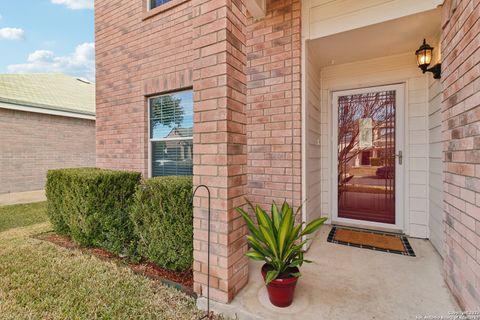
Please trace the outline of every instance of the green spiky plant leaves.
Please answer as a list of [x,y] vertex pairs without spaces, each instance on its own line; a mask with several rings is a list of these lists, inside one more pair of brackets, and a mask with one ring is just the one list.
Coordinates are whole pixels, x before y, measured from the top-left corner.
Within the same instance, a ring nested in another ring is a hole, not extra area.
[[[245,255],[252,259],[265,262],[273,268],[268,272],[264,283],[268,284],[292,268],[299,267],[304,263],[312,262],[305,259],[303,247],[310,239],[302,240],[302,237],[314,233],[328,218],[321,218],[313,220],[302,229],[303,223],[299,224],[295,223],[295,218],[301,210],[301,205],[294,214],[292,207],[285,201],[280,209],[273,200],[270,215],[259,206],[254,206],[247,198],[247,203],[252,209],[256,217],[257,223],[256,225],[247,212],[241,208],[236,209],[242,216],[251,234],[246,237],[251,249]],[[294,272],[289,275],[296,277],[300,276],[300,272]]]

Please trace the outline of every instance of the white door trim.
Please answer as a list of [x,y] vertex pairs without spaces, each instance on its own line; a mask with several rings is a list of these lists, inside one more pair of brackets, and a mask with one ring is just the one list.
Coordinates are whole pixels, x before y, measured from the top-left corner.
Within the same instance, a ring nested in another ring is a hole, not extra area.
[[[404,187],[405,183],[404,179],[406,174],[405,165],[407,159],[405,147],[405,132],[406,128],[405,113],[406,106],[405,99],[405,84],[393,84],[391,85],[378,86],[330,92],[332,96],[331,103],[332,117],[331,135],[332,139],[331,148],[332,155],[331,162],[332,173],[331,178],[332,223],[355,225],[372,228],[392,229],[401,231],[405,230],[404,191]],[[403,152],[403,162],[400,166],[396,157],[395,176],[395,224],[390,224],[344,218],[338,217],[338,199],[337,164],[338,160],[337,156],[338,134],[338,97],[344,95],[360,94],[364,93],[385,91],[388,90],[395,90],[396,94],[395,134],[396,152],[400,150]]]

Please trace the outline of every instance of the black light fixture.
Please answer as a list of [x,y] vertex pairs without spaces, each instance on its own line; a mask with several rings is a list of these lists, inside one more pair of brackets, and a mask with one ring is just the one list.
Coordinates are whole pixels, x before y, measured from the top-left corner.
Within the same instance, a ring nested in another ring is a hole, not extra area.
[[428,68],[432,60],[433,54],[433,50],[434,48],[427,44],[424,38],[423,43],[415,53],[417,58],[417,64],[423,73],[428,72],[432,72],[434,79],[441,79],[441,63],[437,63],[432,68]]

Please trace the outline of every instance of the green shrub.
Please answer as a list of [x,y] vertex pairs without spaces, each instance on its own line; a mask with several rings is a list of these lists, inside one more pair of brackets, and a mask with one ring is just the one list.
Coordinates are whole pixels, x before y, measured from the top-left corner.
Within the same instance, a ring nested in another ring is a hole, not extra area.
[[69,234],[69,229],[65,221],[64,215],[65,199],[66,190],[69,190],[69,186],[64,176],[64,170],[49,170],[47,174],[46,192],[47,202],[47,214],[52,225],[55,231],[60,234],[67,235]]
[[191,177],[159,177],[146,180],[140,185],[141,173],[88,168],[68,169],[50,170],[47,175],[47,212],[56,233],[67,235],[80,244],[86,246],[102,247],[116,254],[125,254],[132,258],[142,256],[164,268],[177,271],[188,270],[193,264],[193,209],[191,201],[193,185]]
[[46,193],[48,201],[47,210],[51,223],[57,233],[68,235],[80,245],[101,247],[117,254],[130,254],[134,247],[136,238],[133,232],[133,226],[129,218],[129,211],[133,201],[133,196],[141,178],[141,173],[107,170],[92,168],[80,168],[78,169],[68,169],[50,170],[47,175]]
[[192,266],[193,260],[193,209],[191,201],[193,185],[191,177],[156,177],[145,181],[143,185],[139,187],[135,195],[135,202],[131,214],[132,221],[134,225],[135,232],[139,238],[137,250],[140,255],[164,268],[177,271],[187,270]]
[[382,158],[370,157],[370,165],[373,166],[382,166],[383,164],[383,160]]

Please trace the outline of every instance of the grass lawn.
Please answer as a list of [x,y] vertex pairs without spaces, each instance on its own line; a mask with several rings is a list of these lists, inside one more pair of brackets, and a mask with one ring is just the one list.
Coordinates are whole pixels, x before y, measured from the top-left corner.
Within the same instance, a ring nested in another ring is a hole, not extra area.
[[197,319],[202,313],[195,308],[195,300],[178,291],[164,286],[140,275],[135,274],[128,268],[113,262],[105,261],[77,250],[66,249],[45,241],[34,238],[35,235],[52,230],[45,213],[45,203],[0,207],[0,319]]
[[0,232],[10,229],[14,228],[27,226],[47,221],[48,219],[46,215],[46,202],[41,202],[37,203],[18,205],[12,205],[8,206],[0,207]]

